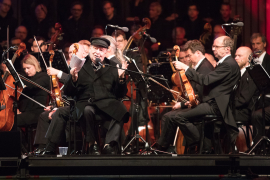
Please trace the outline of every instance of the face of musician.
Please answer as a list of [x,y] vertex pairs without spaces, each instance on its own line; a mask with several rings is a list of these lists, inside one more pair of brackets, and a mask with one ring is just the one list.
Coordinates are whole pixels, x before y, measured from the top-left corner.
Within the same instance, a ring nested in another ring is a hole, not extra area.
[[123,35],[119,35],[116,39],[116,45],[118,49],[123,50],[127,43],[127,41],[128,40],[124,39]]
[[[39,52],[39,51],[36,41],[33,41],[33,45],[31,46],[31,50],[34,52]],[[46,45],[42,45],[41,47],[41,45],[44,41],[43,40],[39,40],[38,43],[38,44],[40,47],[42,52],[45,52],[46,50]]]
[[0,1],[0,11],[1,13],[0,14],[7,14],[9,12],[11,5],[11,0],[3,0],[2,3]]
[[193,66],[196,66],[197,62],[201,59],[198,59],[198,53],[200,52],[197,51],[193,54],[191,50],[189,48],[186,52],[186,53],[190,60]]
[[103,30],[100,28],[96,28],[94,29],[93,29],[92,33],[92,37],[99,37],[103,35],[104,35]]
[[27,30],[25,26],[19,26],[15,31],[15,37],[21,39],[23,41],[26,39],[27,35]]
[[71,13],[74,19],[78,20],[81,16],[83,11],[83,9],[81,5],[79,4],[75,4],[71,9]]
[[149,18],[153,20],[159,19],[158,18],[161,13],[161,7],[159,3],[157,2],[153,2],[155,3],[151,3],[149,10]]
[[241,69],[245,67],[249,64],[248,62],[248,58],[249,56],[252,52],[250,48],[246,47],[239,47],[236,52],[235,55],[235,59],[238,64],[240,68]]
[[190,63],[190,58],[188,53],[187,52],[186,50],[185,52],[185,60],[184,61],[186,65],[189,65]]
[[114,13],[114,7],[110,4],[112,3],[106,3],[105,5],[104,3],[103,10],[103,11],[106,17],[113,17]]
[[42,4],[38,5],[35,9],[35,13],[36,17],[39,22],[45,19],[47,14],[47,10],[46,6],[45,6]]
[[265,51],[266,45],[266,41],[264,44],[261,37],[259,37],[252,39],[252,41],[251,42],[253,51],[256,51],[261,50],[263,53]]
[[192,20],[193,21],[197,19],[198,17],[199,11],[197,10],[197,6],[195,5],[191,5],[190,7],[189,5],[188,11],[188,15],[191,21]]
[[180,50],[179,55],[179,61],[184,63],[185,65],[185,52],[181,52]]
[[30,65],[30,64],[23,63],[22,67],[23,65],[23,69],[27,76],[30,77],[34,76],[36,73],[36,69],[34,65]]
[[93,45],[91,45],[89,55],[92,61],[95,62],[96,58],[98,58],[102,61],[103,61],[105,57],[107,52],[107,48],[102,47]]
[[229,47],[225,47],[223,43],[224,38],[228,37],[226,36],[221,36],[214,40],[214,42],[212,46],[212,51],[213,49],[214,56],[220,60],[221,59],[225,56],[230,54],[230,49]]
[[231,12],[230,6],[229,5],[225,5],[225,4],[221,6],[220,13],[223,19],[225,19],[230,18]]

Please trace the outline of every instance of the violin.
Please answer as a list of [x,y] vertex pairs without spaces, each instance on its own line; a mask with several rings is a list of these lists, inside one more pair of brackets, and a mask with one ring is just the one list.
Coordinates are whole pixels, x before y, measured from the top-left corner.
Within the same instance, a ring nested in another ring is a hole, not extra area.
[[[3,81],[4,81],[7,88],[7,89],[0,92],[0,99],[1,105],[5,105],[5,109],[1,111],[0,112],[0,131],[9,131],[12,129],[14,122],[14,117],[13,104],[15,97],[15,85],[12,83],[15,81],[12,75],[7,71],[6,71],[2,77]],[[12,63],[13,65],[15,61],[21,54],[26,48],[26,46],[24,43],[20,43],[18,49],[13,56],[12,61]],[[22,87],[18,87],[17,92],[17,100],[18,100],[20,96],[20,91],[21,93],[23,89]]]

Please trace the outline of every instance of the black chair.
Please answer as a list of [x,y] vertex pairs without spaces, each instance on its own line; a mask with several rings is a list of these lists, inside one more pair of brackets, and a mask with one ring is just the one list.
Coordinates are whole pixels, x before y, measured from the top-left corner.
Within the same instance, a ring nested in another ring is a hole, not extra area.
[[[203,143],[205,136],[205,125],[208,124],[212,123],[221,122],[223,121],[223,118],[221,116],[213,115],[206,115],[201,118],[201,130],[200,139],[199,150],[199,154],[202,154],[203,144]],[[214,135],[214,138],[220,139],[220,132],[216,133],[213,134],[218,136],[216,138]],[[218,146],[218,148],[221,149],[221,145],[219,140],[218,143],[219,141]]]
[[25,132],[28,145],[28,152],[32,152],[33,150],[33,140],[34,134],[32,134],[36,131],[37,125],[38,124],[31,124],[33,125],[29,125],[25,126]]
[[[242,129],[242,130],[244,134],[245,139],[247,148],[250,149],[251,146],[250,145],[251,141],[250,136],[250,131],[252,136],[253,134],[253,132],[251,128],[250,127],[250,122],[248,121],[236,121],[237,127],[241,129]],[[246,133],[243,127],[245,126],[246,128]]]

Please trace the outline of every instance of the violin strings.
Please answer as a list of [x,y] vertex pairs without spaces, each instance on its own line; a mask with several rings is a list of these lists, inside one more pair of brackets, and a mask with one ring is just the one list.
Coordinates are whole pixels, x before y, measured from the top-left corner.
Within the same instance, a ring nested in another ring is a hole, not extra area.
[[61,100],[62,101],[68,105],[69,105],[69,102],[62,98],[63,97],[58,96],[45,88],[34,82],[20,74],[19,75],[20,77],[26,81],[35,85],[43,90],[48,93],[56,97],[59,97]]

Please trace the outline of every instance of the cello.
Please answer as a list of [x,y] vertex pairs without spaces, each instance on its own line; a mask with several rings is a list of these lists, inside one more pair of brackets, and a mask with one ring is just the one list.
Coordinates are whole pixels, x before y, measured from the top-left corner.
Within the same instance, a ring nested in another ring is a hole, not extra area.
[[[14,84],[12,83],[15,81],[8,71],[6,71],[2,77],[3,81],[5,82],[6,86],[10,86],[11,88],[7,88],[7,89],[0,92],[0,99],[1,105],[5,105],[5,109],[1,111],[0,112],[0,131],[9,131],[12,129],[14,122],[13,102],[15,97],[15,92],[13,88],[15,88]],[[26,49],[26,45],[24,43],[20,43],[18,50],[15,53],[11,61],[13,65],[15,61],[20,55]],[[20,92],[22,92],[23,88],[18,86],[17,99],[18,100],[20,96]]]

